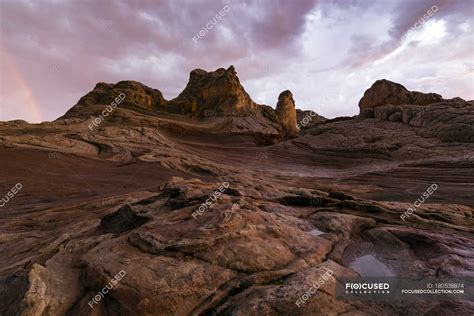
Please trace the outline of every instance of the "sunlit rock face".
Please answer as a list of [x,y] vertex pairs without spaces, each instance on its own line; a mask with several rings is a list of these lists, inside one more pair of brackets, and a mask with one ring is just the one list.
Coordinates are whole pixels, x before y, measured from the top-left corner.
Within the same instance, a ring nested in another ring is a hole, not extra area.
[[149,87],[139,82],[133,81],[121,81],[115,84],[101,82],[97,83],[94,89],[79,99],[76,105],[71,108],[62,118],[83,117],[91,115],[97,115],[104,108],[111,105],[115,107],[120,106],[120,108],[131,109],[156,110],[163,109],[166,102],[161,91]]
[[190,113],[199,117],[210,116],[238,116],[255,115],[260,114],[259,106],[252,100],[241,84],[234,67],[230,66],[228,69],[220,68],[215,71],[210,72],[200,69],[196,69],[191,72],[188,84],[178,97],[170,101],[170,104],[181,109],[181,113]]
[[278,102],[276,108],[276,113],[285,134],[292,135],[296,135],[298,132],[296,124],[297,124],[297,118],[295,104],[291,91],[287,90],[281,93],[278,98]]
[[134,81],[121,81],[114,86],[114,88],[124,93],[126,97],[125,98],[126,103],[132,104],[141,108],[150,109],[159,108],[164,105],[166,101],[163,96],[163,95],[159,90],[151,88],[138,82]]

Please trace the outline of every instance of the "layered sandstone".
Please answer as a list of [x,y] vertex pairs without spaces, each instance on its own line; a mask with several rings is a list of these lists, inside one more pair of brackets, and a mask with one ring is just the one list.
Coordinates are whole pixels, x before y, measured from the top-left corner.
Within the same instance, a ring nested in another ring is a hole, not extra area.
[[365,92],[359,103],[360,113],[360,118],[374,118],[378,121],[387,121],[406,124],[410,125],[418,129],[418,133],[422,133],[426,137],[435,137],[445,141],[470,142],[474,142],[474,108],[472,104],[460,98],[444,99],[439,94],[433,93],[425,93],[414,91],[409,91],[402,85],[386,80],[378,80]]
[[[221,68],[210,72],[200,69],[191,71],[188,83],[183,91],[175,98],[169,101],[165,100],[161,92],[135,81],[122,81],[116,84],[98,83],[95,88],[84,96],[61,119],[87,118],[91,120],[107,111],[105,121],[110,122],[122,122],[130,119],[130,112],[146,113],[151,117],[166,117],[166,113],[174,115],[181,115],[199,120],[206,119],[221,125],[225,132],[239,130],[246,133],[256,133],[261,137],[273,139],[277,141],[297,133],[295,105],[292,96],[281,95],[276,112],[271,106],[257,104],[250,97],[241,84],[234,67],[230,65],[227,69]],[[114,101],[120,96],[124,96],[124,100],[118,102]]]
[[102,82],[97,84],[92,91],[81,97],[77,104],[70,109],[62,118],[83,117],[89,115],[93,115],[101,112],[101,110],[115,102],[115,99],[121,95],[125,96],[124,101],[119,104],[120,108],[140,110],[140,109],[152,111],[150,110],[162,109],[166,102],[162,94],[159,90],[151,88],[145,85],[135,81],[121,81],[115,84],[104,83]]
[[220,68],[215,71],[210,72],[200,69],[193,70],[190,74],[189,81],[184,90],[174,99],[169,103],[181,109],[182,113],[187,114],[192,114],[200,117],[219,116],[244,116],[260,114],[259,106],[253,102],[248,94],[242,86],[235,70],[232,65],[228,69]]

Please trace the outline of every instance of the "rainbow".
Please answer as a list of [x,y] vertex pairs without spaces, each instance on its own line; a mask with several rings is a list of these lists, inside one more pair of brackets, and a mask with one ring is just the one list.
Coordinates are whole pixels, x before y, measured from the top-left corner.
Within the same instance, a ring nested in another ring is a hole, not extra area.
[[[42,115],[39,108],[38,103],[32,91],[27,82],[24,78],[17,65],[14,59],[3,47],[0,41],[0,53],[3,57],[4,65],[6,65],[8,72],[15,81],[23,93],[21,94],[25,97],[22,103],[21,100],[18,100],[18,107],[22,107],[24,105],[28,106],[28,110],[31,114],[31,121],[36,122],[42,122]],[[20,112],[20,114],[24,114],[24,112]]]

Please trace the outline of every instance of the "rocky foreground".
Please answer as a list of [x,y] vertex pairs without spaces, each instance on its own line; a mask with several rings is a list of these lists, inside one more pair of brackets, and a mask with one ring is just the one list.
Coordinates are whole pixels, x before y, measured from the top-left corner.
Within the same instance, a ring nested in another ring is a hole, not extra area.
[[[22,185],[3,198],[0,213],[0,315],[473,315],[474,302],[453,300],[405,302],[347,301],[335,298],[336,276],[474,277],[474,102],[457,98],[447,100],[436,94],[409,91],[399,84],[381,79],[368,89],[359,103],[359,116],[329,120],[308,111],[297,110],[290,90],[275,98],[275,107],[254,103],[241,85],[233,67],[212,72],[194,70],[184,91],[173,100],[165,100],[161,92],[136,82],[124,81],[114,84],[100,83],[58,120],[34,125],[21,121],[0,122],[0,189],[7,194],[18,182]],[[301,300],[301,296],[328,271],[333,272],[309,299]],[[437,189],[420,203],[420,197],[435,184]]]

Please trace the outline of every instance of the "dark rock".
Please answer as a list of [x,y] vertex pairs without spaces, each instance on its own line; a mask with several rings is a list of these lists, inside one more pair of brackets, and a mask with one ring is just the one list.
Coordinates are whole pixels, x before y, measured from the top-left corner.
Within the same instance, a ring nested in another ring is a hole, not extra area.
[[413,104],[420,105],[426,105],[436,103],[443,101],[443,99],[441,95],[434,93],[424,93],[413,91],[412,92],[412,100]]
[[388,117],[388,119],[389,121],[394,122],[402,122],[402,113],[400,112],[396,112],[392,114]]
[[140,226],[144,224],[150,220],[150,219],[139,215],[134,211],[130,205],[124,205],[116,211],[112,213],[107,215],[101,220],[99,228],[104,231],[108,233],[114,233],[119,234],[131,230]]
[[285,205],[298,206],[322,206],[327,204],[331,202],[331,201],[326,198],[314,196],[294,195],[291,195],[282,197],[278,200],[281,204]]
[[345,194],[341,192],[337,192],[333,191],[334,192],[329,192],[328,196],[331,198],[332,198],[340,200],[355,200],[354,197]]
[[297,127],[301,130],[305,130],[313,128],[329,120],[313,111],[296,109],[297,121]]

